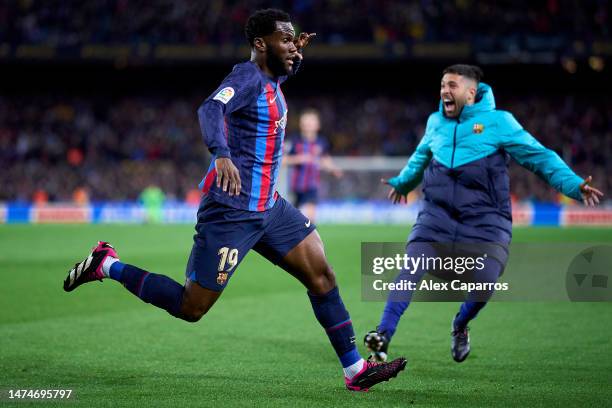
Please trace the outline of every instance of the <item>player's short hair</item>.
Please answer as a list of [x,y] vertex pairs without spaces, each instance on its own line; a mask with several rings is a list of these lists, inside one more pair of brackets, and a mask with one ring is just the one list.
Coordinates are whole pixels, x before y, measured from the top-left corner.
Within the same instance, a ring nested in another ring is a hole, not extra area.
[[481,68],[477,66],[473,65],[463,64],[456,64],[449,66],[443,70],[443,75],[448,73],[453,74],[459,75],[475,80],[478,84],[484,76],[484,74]]
[[266,9],[258,10],[249,17],[245,26],[245,34],[248,41],[251,46],[255,45],[253,40],[257,37],[262,37],[273,33],[276,29],[276,21],[286,22],[290,22],[290,15],[282,10],[270,8]]

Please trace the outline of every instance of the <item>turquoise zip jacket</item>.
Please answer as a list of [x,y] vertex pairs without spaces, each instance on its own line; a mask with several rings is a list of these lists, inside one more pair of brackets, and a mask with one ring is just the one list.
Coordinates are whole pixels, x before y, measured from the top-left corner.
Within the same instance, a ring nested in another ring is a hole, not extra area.
[[439,110],[429,116],[423,138],[399,175],[390,179],[389,183],[400,193],[407,194],[423,181],[424,205],[410,236],[411,241],[446,242],[463,241],[509,243],[511,239],[511,222],[510,193],[508,171],[509,155],[524,167],[535,173],[558,191],[576,200],[582,201],[580,187],[583,179],[576,175],[555,152],[543,146],[521,126],[511,113],[496,109],[492,88],[486,84],[480,83],[474,104],[464,106],[459,118],[447,118],[443,113],[441,101]]

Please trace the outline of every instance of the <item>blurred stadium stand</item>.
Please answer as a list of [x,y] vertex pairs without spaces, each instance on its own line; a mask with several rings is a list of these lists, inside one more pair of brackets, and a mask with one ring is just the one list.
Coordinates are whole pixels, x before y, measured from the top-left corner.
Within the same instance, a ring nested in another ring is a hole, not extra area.
[[[45,190],[50,201],[71,201],[77,188],[87,186],[92,200],[118,200],[135,199],[148,184],[157,184],[172,197],[182,200],[199,181],[208,158],[194,113],[201,97],[181,98],[164,98],[160,96],[124,97],[114,100],[80,97],[41,96],[37,97],[13,97],[0,99],[0,159],[6,168],[0,175],[0,200],[31,200],[37,190]],[[330,140],[332,154],[339,156],[408,156],[414,149],[422,134],[425,121],[436,105],[432,90],[431,94],[414,95],[406,99],[382,96],[362,96],[359,103],[350,102],[360,99],[358,95],[304,97],[287,99],[293,113],[312,105],[322,111],[323,134]],[[612,156],[612,106],[606,98],[583,100],[577,97],[515,96],[501,99],[501,107],[514,113],[521,123],[546,145],[555,150],[580,174],[592,174],[597,184],[607,191],[612,189],[612,165],[608,159]],[[534,175],[513,166],[512,188],[519,200],[555,201],[556,194]],[[368,184],[360,175],[362,188],[350,187],[335,190],[335,199],[340,191],[353,198],[369,198],[377,190],[376,198],[384,197],[377,188],[377,176],[373,176]],[[288,136],[296,134],[296,114],[289,117]]]
[[[249,57],[242,30],[247,15],[264,4],[259,1],[92,0],[88,2],[20,0],[0,3],[0,125],[0,203],[134,201],[147,185],[160,185],[170,200],[198,201],[195,189],[210,159],[201,138],[195,113],[197,107],[236,63]],[[289,10],[298,29],[318,33],[315,43],[307,51],[302,73],[283,87],[289,103],[288,137],[296,132],[298,111],[313,106],[322,112],[322,133],[330,140],[332,155],[345,157],[382,156],[408,157],[421,136],[427,115],[437,108],[440,71],[450,63],[465,62],[482,64],[486,81],[494,87],[498,108],[511,111],[532,134],[563,157],[581,176],[592,174],[596,185],[610,196],[612,189],[612,112],[610,70],[612,47],[610,2],[591,0],[579,2],[562,0],[497,2],[462,0],[432,2],[305,0],[264,3]],[[349,171],[342,181],[323,179],[323,197],[333,200],[383,199],[386,193],[376,180],[392,171]],[[532,174],[512,164],[512,191],[516,202],[559,202],[559,196]]]
[[462,58],[475,57],[482,62],[525,62],[550,63],[559,58],[597,54],[610,55],[612,48],[610,28],[610,2],[598,0],[573,1],[569,0],[529,1],[525,0],[492,2],[484,0],[399,1],[345,0],[251,1],[137,0],[92,0],[84,2],[73,0],[15,0],[0,4],[0,58],[35,59],[62,58],[66,59],[205,60],[231,59],[244,55],[245,47],[242,27],[249,14],[256,8],[274,6],[290,11],[298,29],[320,34],[310,53],[312,58]]

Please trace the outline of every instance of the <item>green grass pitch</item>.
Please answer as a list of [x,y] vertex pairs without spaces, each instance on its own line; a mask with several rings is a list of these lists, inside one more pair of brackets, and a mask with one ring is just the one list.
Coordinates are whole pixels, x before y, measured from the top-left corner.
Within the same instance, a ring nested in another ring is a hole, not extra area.
[[[214,308],[197,324],[184,323],[134,297],[114,281],[92,282],[71,293],[63,293],[62,282],[68,269],[85,255],[96,240],[105,238],[115,245],[124,261],[182,281],[193,230],[190,226],[17,226],[0,226],[0,373],[1,405],[28,406],[149,406],[164,407],[207,406],[351,407],[532,406],[609,406],[612,400],[612,303],[491,303],[471,325],[472,355],[461,365],[451,360],[449,349],[449,325],[458,303],[414,303],[405,315],[392,344],[391,355],[403,354],[410,360],[406,371],[394,380],[363,394],[345,391],[337,358],[315,319],[302,285],[255,253],[249,254]],[[376,325],[384,304],[360,301],[359,241],[405,241],[409,227],[322,226],[320,230],[330,262],[334,266],[343,298],[352,316],[360,350],[366,354],[360,339]],[[569,229],[515,228],[515,242],[612,242],[612,229]],[[73,401],[9,402],[6,398],[8,388],[73,388]]]

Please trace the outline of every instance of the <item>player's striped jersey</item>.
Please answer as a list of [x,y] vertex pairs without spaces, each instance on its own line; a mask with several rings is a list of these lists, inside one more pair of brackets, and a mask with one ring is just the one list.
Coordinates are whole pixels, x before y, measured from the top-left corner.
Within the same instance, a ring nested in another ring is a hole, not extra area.
[[306,140],[301,137],[292,142],[289,152],[292,155],[303,155],[310,156],[311,160],[305,163],[299,164],[292,166],[289,177],[291,190],[295,192],[304,192],[318,189],[320,184],[320,163],[321,157],[327,153],[327,145],[323,139],[319,137],[313,141]]
[[[254,62],[245,62],[234,66],[233,70],[223,81],[217,90],[206,99],[199,109],[198,113],[204,138],[213,156],[208,170],[199,186],[204,193],[209,195],[216,201],[235,208],[253,211],[263,211],[272,207],[276,199],[276,185],[281,162],[287,115],[287,104],[280,85],[287,77],[271,78],[262,72]],[[216,186],[216,176],[215,161],[216,157],[230,157],[240,173],[242,188],[239,196],[231,196]]]

